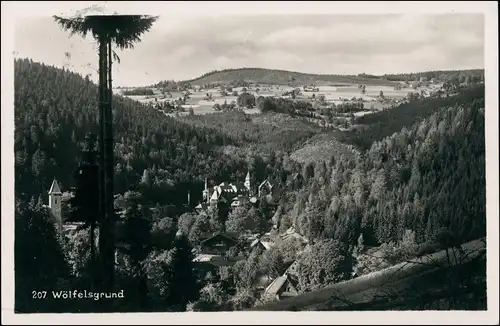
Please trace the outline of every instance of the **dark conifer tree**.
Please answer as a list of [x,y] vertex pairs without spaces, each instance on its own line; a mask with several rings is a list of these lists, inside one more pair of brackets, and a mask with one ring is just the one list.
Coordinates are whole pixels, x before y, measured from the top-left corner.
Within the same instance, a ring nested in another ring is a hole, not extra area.
[[96,275],[95,234],[96,225],[98,221],[99,190],[98,167],[96,161],[95,138],[92,134],[87,134],[85,141],[85,147],[82,157],[82,161],[75,173],[75,180],[74,195],[70,200],[70,213],[67,219],[70,222],[84,222],[84,228],[90,228],[90,257],[92,285],[94,285]]
[[172,278],[171,282],[172,286],[171,292],[174,296],[172,304],[177,307],[180,311],[184,311],[188,302],[193,302],[198,298],[199,288],[196,275],[194,272],[193,257],[192,248],[186,236],[181,234],[177,236],[174,242],[174,251],[172,265]]

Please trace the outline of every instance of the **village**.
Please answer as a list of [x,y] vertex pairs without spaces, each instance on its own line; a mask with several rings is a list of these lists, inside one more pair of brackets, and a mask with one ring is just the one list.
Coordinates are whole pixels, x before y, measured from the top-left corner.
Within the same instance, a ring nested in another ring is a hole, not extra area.
[[[259,102],[266,98],[288,100],[294,103],[302,103],[300,110],[295,111],[296,116],[325,128],[333,128],[343,131],[355,127],[355,118],[383,110],[387,110],[410,101],[426,98],[447,96],[453,88],[451,84],[441,82],[433,78],[428,81],[425,77],[421,77],[416,80],[395,82],[393,86],[356,84],[314,85],[296,85],[290,81],[287,85],[261,84],[244,81],[234,81],[228,84],[215,84],[198,85],[187,83],[168,83],[159,87],[119,88],[114,92],[144,103],[168,116],[176,117],[223,112],[241,111],[247,114],[257,114],[262,112]],[[455,86],[460,87],[467,87],[467,81]]]
[[[277,225],[272,225],[268,232],[258,233],[245,232],[241,233],[226,231],[223,226],[219,231],[202,235],[192,250],[194,257],[193,261],[197,275],[201,280],[207,277],[216,278],[223,269],[247,258],[253,253],[260,254],[275,247],[276,243],[291,240],[300,245],[302,250],[307,250],[308,240],[292,227],[288,228],[285,232],[279,233]],[[260,182],[256,188],[251,184],[250,171],[248,171],[244,182],[223,182],[217,185],[209,186],[209,182],[205,179],[205,185],[202,195],[203,201],[193,208],[191,212],[199,216],[210,214],[214,209],[218,210],[220,216],[225,220],[232,209],[246,205],[258,207],[259,202],[264,201],[271,205],[278,201],[281,190],[279,184],[268,179]],[[280,276],[274,278],[269,275],[260,275],[255,285],[257,292],[264,298],[278,300],[299,294],[296,288],[298,283],[297,266],[296,261],[287,261]],[[43,206],[50,214],[59,233],[66,236],[84,227],[84,223],[66,221],[64,205],[75,195],[71,192],[62,192],[59,182],[54,178],[48,191],[49,203]],[[115,256],[115,263],[119,263],[122,258],[120,248],[127,245],[120,239],[121,223],[116,223],[117,233]],[[301,182],[302,177],[296,173],[290,177],[288,184]],[[176,236],[181,236],[183,232],[179,230]]]

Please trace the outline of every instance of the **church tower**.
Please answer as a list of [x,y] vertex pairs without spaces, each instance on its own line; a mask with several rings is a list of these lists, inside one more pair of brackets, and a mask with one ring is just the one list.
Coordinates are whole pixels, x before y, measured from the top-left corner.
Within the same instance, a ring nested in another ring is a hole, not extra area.
[[248,170],[245,180],[244,185],[246,189],[247,189],[250,194],[251,194],[251,188],[250,175],[250,171]]
[[209,179],[205,178],[205,184],[203,192],[203,199],[208,203],[210,198],[209,198],[210,196],[208,186],[208,180]]
[[49,196],[49,208],[51,213],[55,219],[58,229],[62,229],[62,193],[59,186],[59,185],[55,178],[48,192]]

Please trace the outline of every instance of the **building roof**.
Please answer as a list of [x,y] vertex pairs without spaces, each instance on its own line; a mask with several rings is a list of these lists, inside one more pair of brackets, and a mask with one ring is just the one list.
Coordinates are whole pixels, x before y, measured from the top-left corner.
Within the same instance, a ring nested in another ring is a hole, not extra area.
[[193,260],[193,262],[211,262],[212,260],[216,260],[219,258],[220,260],[221,256],[220,255],[202,254],[198,254]]
[[252,248],[259,244],[260,243],[261,243],[259,239],[254,239],[256,240],[253,240],[250,246]]
[[206,263],[216,266],[223,266],[232,265],[236,263],[236,262],[244,259],[244,257],[225,257],[218,255],[203,254],[199,254],[194,258],[192,262],[197,263],[203,263],[208,264]]
[[54,179],[50,188],[48,192],[49,195],[55,194],[62,195],[62,193],[60,189],[59,185],[56,179]]
[[263,246],[265,250],[270,250],[274,245],[274,243],[267,241],[263,241],[260,239],[256,239],[251,243],[250,247],[252,248],[259,244],[259,243]]
[[291,292],[295,292],[297,291],[296,287],[298,283],[292,278],[287,274],[286,273],[278,277],[270,284],[269,285],[264,292],[266,295],[270,295],[285,294],[280,292],[281,289],[288,284],[290,284],[294,290]]
[[195,209],[199,209],[204,210],[208,208],[210,206],[206,203],[199,203],[195,208]]
[[274,243],[269,241],[262,241],[261,239],[261,242],[266,249],[266,250],[270,250],[274,245]]
[[218,189],[213,189],[215,190],[212,195],[210,199],[213,200],[218,200],[219,196],[220,196],[220,193],[216,190]]
[[283,275],[278,277],[265,289],[265,294],[269,294],[274,295],[278,293],[280,289],[285,283],[287,279],[287,275]]
[[265,180],[260,184],[258,188],[260,189],[260,188],[264,186],[268,186],[271,189],[273,186],[273,184],[267,179]]
[[220,238],[228,240],[233,243],[237,245],[238,241],[232,234],[227,233],[223,233],[217,232],[217,233],[211,236],[210,236],[202,241],[201,240],[201,244],[205,244],[214,241],[218,238],[220,239]]
[[83,222],[65,222],[67,223],[63,223],[62,226],[63,231],[70,231],[78,229],[80,227],[82,227],[86,224]]
[[283,287],[284,286],[289,282],[294,288],[296,284],[287,274],[285,274],[281,276],[276,278],[265,290],[265,294],[268,295],[274,295],[278,294]]
[[233,185],[239,193],[241,191],[246,191],[247,189],[244,184],[245,183],[237,182],[239,183],[234,183]]

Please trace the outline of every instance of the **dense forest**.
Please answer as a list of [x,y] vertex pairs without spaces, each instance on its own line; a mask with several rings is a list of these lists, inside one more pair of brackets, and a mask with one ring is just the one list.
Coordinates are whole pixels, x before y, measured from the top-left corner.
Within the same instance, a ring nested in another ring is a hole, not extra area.
[[420,242],[432,239],[435,231],[442,227],[451,228],[460,239],[468,239],[485,236],[484,95],[482,97],[470,98],[467,104],[457,98],[456,104],[441,108],[431,116],[383,139],[375,142],[359,156],[346,156],[334,158],[332,165],[311,163],[305,167],[307,185],[283,204],[286,208],[281,219],[283,229],[296,224],[301,233],[312,239],[333,238],[354,244],[361,233],[374,244],[401,240],[406,229],[414,230]]
[[135,88],[131,89],[127,89],[122,91],[122,95],[127,96],[143,96],[154,95],[154,93],[152,89],[148,88]]
[[[184,204],[189,190],[196,196],[201,192],[205,176],[214,181],[243,180],[248,167],[264,170],[268,163],[251,157],[236,157],[225,155],[219,150],[222,146],[237,145],[238,139],[234,140],[223,131],[201,126],[194,127],[164,115],[137,102],[117,95],[113,101],[114,136],[115,142],[115,192],[122,193],[131,188],[140,181],[146,171],[159,191],[164,192],[161,197],[173,204],[180,203]],[[67,189],[74,185],[73,176],[87,131],[97,134],[97,87],[88,80],[82,79],[79,75],[24,59],[15,61],[15,123],[16,195],[27,200],[31,197],[46,193],[54,177]],[[193,201],[199,200],[194,196]]]
[[479,85],[477,87],[460,90],[458,94],[448,97],[414,100],[397,106],[390,109],[355,118],[355,124],[363,126],[367,128],[360,128],[337,136],[344,141],[355,145],[364,150],[369,148],[374,141],[379,141],[399,131],[405,126],[409,126],[422,120],[429,117],[441,108],[456,105],[468,105],[475,99],[484,97],[484,86]]
[[242,112],[236,112],[218,113],[203,115],[195,115],[180,117],[181,121],[194,126],[215,128],[240,144],[246,144],[243,148],[258,151],[264,155],[270,153],[287,153],[295,149],[299,146],[306,140],[317,133],[321,132],[321,128],[314,124],[301,120],[295,119],[283,114],[275,114],[271,113],[257,117],[245,114],[243,110]]
[[[440,241],[444,233],[459,243],[486,236],[485,189],[484,86],[448,98],[416,101],[357,121],[367,125],[356,134],[362,142],[350,134],[330,133],[328,137],[338,137],[337,141],[357,145],[358,150],[336,150],[329,159],[302,164],[294,161],[292,153],[311,137],[321,138],[321,128],[282,113],[269,112],[250,117],[241,112],[220,113],[174,119],[132,100],[117,96],[113,99],[115,154],[115,205],[120,212],[118,233],[122,243],[118,245],[115,288],[126,292],[125,299],[116,301],[88,301],[37,300],[32,298],[31,290],[72,289],[90,289],[91,254],[88,229],[76,229],[66,238],[58,234],[43,204],[47,202],[44,197],[53,178],[59,180],[64,192],[76,185],[74,175],[81,160],[86,136],[89,132],[97,134],[97,89],[94,84],[73,73],[23,59],[15,61],[15,150],[16,238],[15,249],[16,279],[16,311],[28,312],[153,311],[208,311],[245,309],[267,301],[261,296],[262,278],[272,280],[281,275],[295,261],[298,267],[297,288],[300,294],[388,266],[374,261],[366,250],[378,250],[388,262],[401,262]],[[252,185],[270,178],[280,189],[274,200],[239,206],[222,218],[218,209],[203,215],[190,209],[170,211],[168,205],[185,207],[189,189],[193,206],[200,200],[205,176],[214,181],[243,181],[247,170],[251,171]],[[205,234],[212,234],[221,229],[240,234],[267,234],[275,244],[271,249],[228,252],[226,259],[245,257],[232,265],[207,272],[200,271],[193,262],[193,251]],[[292,227],[301,236],[284,238],[280,236]]]
[[460,83],[470,80],[471,81],[476,80],[477,82],[484,81],[484,69],[472,69],[470,70],[458,70],[436,71],[431,71],[415,73],[388,74],[382,76],[382,78],[392,81],[417,81],[423,77],[429,80],[434,79],[437,81],[444,82],[449,81],[453,79],[458,79]]

